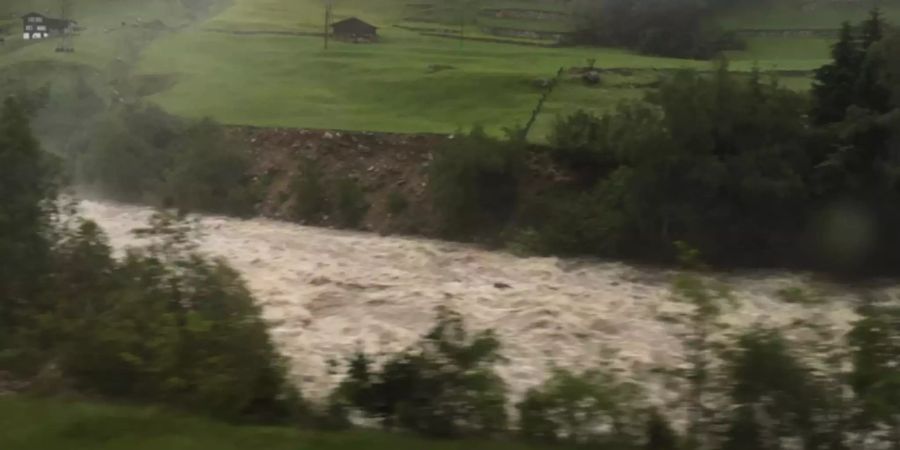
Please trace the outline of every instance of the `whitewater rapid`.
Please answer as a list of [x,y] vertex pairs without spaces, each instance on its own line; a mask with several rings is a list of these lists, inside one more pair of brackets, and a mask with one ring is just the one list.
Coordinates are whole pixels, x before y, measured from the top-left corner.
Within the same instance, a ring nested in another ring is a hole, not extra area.
[[[292,376],[308,397],[322,398],[339,378],[333,361],[341,361],[359,346],[370,352],[394,352],[411,344],[432,325],[437,305],[446,305],[461,313],[472,329],[492,329],[499,335],[507,361],[498,368],[515,396],[543,380],[551,367],[591,368],[610,364],[664,395],[663,383],[653,383],[654,367],[679,365],[682,354],[678,326],[670,319],[690,311],[690,306],[672,301],[669,288],[672,272],[617,263],[546,258],[523,258],[454,243],[331,230],[262,219],[246,220],[210,216],[197,218],[200,230],[199,249],[206,254],[223,257],[240,272],[261,305],[277,346],[289,361]],[[728,275],[736,304],[723,319],[740,328],[759,323],[777,327],[807,320],[831,324],[838,330],[846,330],[854,316],[852,296],[836,286],[826,305],[806,306],[779,301],[777,291],[813,282],[808,275],[779,273]],[[152,209],[97,201],[80,201],[80,212],[103,227],[117,251],[143,243],[130,232],[146,225]]]

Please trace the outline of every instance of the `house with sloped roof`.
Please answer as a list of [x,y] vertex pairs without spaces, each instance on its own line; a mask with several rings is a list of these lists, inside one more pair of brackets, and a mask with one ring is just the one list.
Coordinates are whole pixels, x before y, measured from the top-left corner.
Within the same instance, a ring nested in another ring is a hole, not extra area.
[[64,19],[52,18],[36,12],[32,12],[22,16],[23,26],[22,35],[24,40],[29,40],[44,39],[55,36],[72,33],[76,25],[75,21]]

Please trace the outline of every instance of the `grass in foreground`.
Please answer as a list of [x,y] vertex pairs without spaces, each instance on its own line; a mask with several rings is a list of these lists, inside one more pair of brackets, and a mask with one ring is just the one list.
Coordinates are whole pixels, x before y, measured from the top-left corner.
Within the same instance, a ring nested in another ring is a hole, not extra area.
[[14,450],[247,450],[255,449],[274,450],[538,450],[545,448],[513,443],[482,441],[435,441],[374,431],[320,432],[298,430],[288,427],[235,426],[151,407],[131,407],[17,397],[0,397],[0,448]]

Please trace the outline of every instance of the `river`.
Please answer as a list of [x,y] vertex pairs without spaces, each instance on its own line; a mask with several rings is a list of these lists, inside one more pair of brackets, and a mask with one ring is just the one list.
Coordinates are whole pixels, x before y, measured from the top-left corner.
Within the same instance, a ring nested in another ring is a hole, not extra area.
[[[308,397],[321,397],[339,379],[330,360],[342,360],[358,346],[372,352],[397,351],[411,344],[432,325],[436,306],[448,305],[462,314],[472,329],[493,329],[500,338],[507,361],[498,368],[515,396],[544,379],[550,367],[588,368],[609,365],[647,383],[648,388],[664,396],[663,382],[654,383],[654,367],[679,365],[682,355],[677,318],[690,311],[689,305],[672,301],[668,285],[674,272],[630,266],[622,263],[541,257],[523,258],[455,243],[331,230],[262,219],[245,220],[211,216],[197,218],[200,230],[199,249],[206,254],[222,257],[242,273],[262,307],[274,340],[289,361],[292,375]],[[783,273],[723,275],[733,289],[734,303],[722,320],[739,328],[759,323],[777,327],[805,319],[832,325],[842,332],[853,318],[852,297],[846,289],[815,282],[809,275]],[[102,225],[117,251],[142,244],[130,231],[146,225],[152,209],[97,201],[80,201],[80,213]],[[813,283],[831,292],[825,305],[806,306],[779,300],[778,290]],[[790,335],[798,340],[812,338],[796,326]]]

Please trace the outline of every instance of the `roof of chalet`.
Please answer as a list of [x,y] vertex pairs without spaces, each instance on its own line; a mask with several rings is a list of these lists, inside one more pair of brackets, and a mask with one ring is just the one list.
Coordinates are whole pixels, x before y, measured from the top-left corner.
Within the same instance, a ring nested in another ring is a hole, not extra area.
[[334,27],[340,25],[355,23],[361,24],[372,28],[377,29],[378,27],[368,23],[362,20],[355,17],[349,17],[351,18],[344,19],[337,22],[332,23],[331,26]]
[[20,17],[23,19],[30,17],[41,17],[47,20],[47,23],[62,26],[69,24],[77,24],[77,21],[73,20],[54,18],[45,15],[40,13],[34,12],[30,12]]

